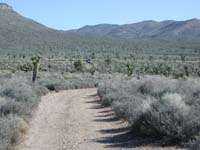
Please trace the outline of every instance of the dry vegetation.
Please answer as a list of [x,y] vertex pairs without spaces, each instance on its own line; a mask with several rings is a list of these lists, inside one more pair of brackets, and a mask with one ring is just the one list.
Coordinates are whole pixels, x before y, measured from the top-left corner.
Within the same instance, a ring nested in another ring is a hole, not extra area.
[[[117,115],[127,120],[130,124],[132,128],[142,135],[147,135],[153,137],[162,137],[161,144],[171,144],[189,146],[195,149],[199,146],[199,141],[200,115],[200,101],[199,103],[200,96],[199,72],[199,65],[196,61],[194,66],[188,56],[183,60],[173,61],[173,57],[168,58],[165,63],[164,58],[159,58],[154,57],[141,59],[134,58],[118,58],[106,57],[103,59],[88,58],[84,59],[58,60],[60,61],[42,59],[39,74],[35,84],[31,83],[32,69],[30,58],[22,59],[18,59],[18,64],[22,64],[15,66],[13,62],[9,64],[2,59],[0,78],[0,135],[0,142],[2,150],[12,147],[17,141],[19,136],[26,131],[32,112],[37,106],[40,101],[40,97],[50,91],[55,91],[93,87],[98,86],[103,105],[111,105]],[[135,79],[137,70],[139,70],[140,80]],[[145,73],[151,75],[146,77]]]
[[[102,104],[111,106],[117,115],[127,120],[134,131],[136,130],[139,134],[151,136],[152,138],[161,137],[161,144],[171,144],[188,146],[196,150],[199,145],[200,113],[200,93],[200,86],[197,72],[191,71],[188,62],[179,62],[178,64],[171,62],[165,63],[163,62],[155,67],[156,61],[151,60],[146,62],[147,65],[139,61],[133,60],[121,60],[116,63],[114,59],[107,58],[104,60],[95,60],[91,59],[81,60],[70,60],[73,62],[67,62],[65,66],[68,70],[63,70],[64,64],[52,67],[49,71],[42,63],[37,80],[35,84],[31,83],[32,70],[31,65],[25,66],[7,71],[3,71],[0,75],[0,127],[0,143],[2,150],[10,148],[16,143],[20,136],[26,132],[32,112],[37,106],[40,101],[40,97],[50,91],[55,91],[93,87],[98,86],[98,92],[102,100]],[[135,73],[138,68],[140,71],[140,81],[135,78]],[[166,67],[172,65],[173,70]],[[181,67],[188,66],[181,71]],[[155,76],[147,76],[144,74],[150,74]],[[54,62],[50,62],[53,66]],[[160,74],[165,76],[157,76]]]
[[37,85],[32,85],[26,78],[9,74],[1,74],[0,79],[1,84],[0,89],[0,127],[1,125],[0,132],[0,146],[2,150],[6,149],[10,147],[17,142],[19,136],[26,131],[27,125],[28,127],[27,122],[31,114],[33,109],[38,103],[40,99],[40,94],[38,89],[37,91],[38,88],[42,89]]
[[188,147],[189,145],[191,149],[200,149],[199,144],[200,122],[200,100],[200,85],[199,79],[194,79],[180,80],[157,76],[146,76],[140,80],[133,79],[131,80],[107,80],[100,83],[98,92],[101,97],[103,105],[110,105],[116,113],[120,117],[127,119],[132,129],[142,135],[146,135],[150,136],[154,138],[162,138],[162,144],[180,144]]
[[40,79],[34,84],[31,82],[29,74],[20,73],[16,74],[8,73],[1,73],[0,76],[0,149],[3,150],[12,149],[12,146],[16,144],[20,136],[25,133],[28,127],[28,124],[33,111],[37,106],[40,101],[41,96],[45,94],[51,90],[60,91],[58,90],[72,89],[81,88],[94,87],[96,83],[95,84],[95,80],[91,79],[89,75],[80,75],[78,74],[74,75],[70,74],[63,76],[59,74],[54,73],[54,74],[41,73]]
[[[98,86],[98,90],[102,100],[102,104],[111,106],[117,115],[128,120],[132,129],[136,129],[139,133],[154,137],[161,137],[164,144],[169,144],[169,143],[186,145],[195,150],[200,149],[200,76],[199,27],[200,21],[196,19],[166,24],[167,30],[171,27],[169,34],[163,35],[160,30],[163,23],[149,21],[140,23],[140,27],[132,33],[133,27],[126,25],[124,29],[108,36],[95,36],[76,34],[69,32],[60,31],[48,28],[32,20],[26,18],[16,12],[6,4],[0,3],[1,8],[0,13],[0,74],[0,150],[6,150],[12,147],[17,141],[19,136],[25,132],[32,112],[37,106],[40,101],[40,97],[50,91],[56,91],[81,88],[94,87]],[[34,85],[31,81],[32,71],[34,68],[31,58],[35,55],[41,56],[40,69],[37,63],[35,71],[39,74]],[[101,34],[108,31],[107,25],[100,26]],[[179,31],[180,29],[185,31],[176,36],[170,31]],[[159,28],[152,30],[152,22],[156,28],[159,23]],[[136,73],[142,79],[135,80]],[[91,28],[92,33],[98,31]],[[139,29],[144,26],[144,30]],[[157,36],[159,32],[161,37]]]

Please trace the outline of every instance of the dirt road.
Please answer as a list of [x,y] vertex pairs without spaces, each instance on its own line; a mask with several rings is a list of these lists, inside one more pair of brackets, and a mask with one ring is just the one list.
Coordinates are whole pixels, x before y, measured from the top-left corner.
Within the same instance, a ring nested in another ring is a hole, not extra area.
[[106,149],[111,150],[115,149],[119,149],[150,150],[172,150],[175,148],[162,148],[154,146],[141,138],[134,138],[132,134],[129,133],[129,129],[127,126],[127,124],[122,121],[114,116],[110,108],[102,108],[100,104],[98,103],[99,99],[96,95],[97,93],[96,89],[84,89],[80,90],[74,90],[64,91],[57,93],[51,93],[43,97],[38,109],[35,114],[30,124],[30,128],[23,141],[17,148],[19,150],[102,150]]

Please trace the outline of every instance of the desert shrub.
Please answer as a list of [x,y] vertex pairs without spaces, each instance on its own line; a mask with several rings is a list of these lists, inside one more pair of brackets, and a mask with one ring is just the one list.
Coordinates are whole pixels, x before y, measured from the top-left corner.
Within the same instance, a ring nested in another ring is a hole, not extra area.
[[26,77],[19,76],[13,75],[11,75],[7,77],[5,76],[1,76],[0,79],[0,84],[1,82],[0,89],[0,144],[1,150],[6,150],[12,148],[12,147],[17,141],[20,135],[26,132],[27,127],[27,123],[32,113],[32,111],[37,105],[40,99],[40,96],[44,93],[44,89],[40,86],[36,84],[32,85],[33,84],[29,81],[28,81]]
[[13,75],[13,74],[8,71],[4,71],[2,72],[1,70],[0,75],[0,82],[5,80],[6,79],[11,79]]
[[38,79],[38,84],[39,84],[45,87],[51,91],[57,91],[71,89],[89,88],[95,87],[95,86],[97,83],[97,77],[87,74],[80,74],[72,73],[74,74],[68,73],[67,73],[63,75],[55,73],[53,74],[44,73],[44,74],[40,76],[40,79]]
[[68,79],[72,78],[77,75],[74,74],[69,72],[65,72],[63,75],[63,78],[67,80]]
[[83,72],[83,65],[81,60],[78,60],[74,62],[74,68],[77,70],[75,71],[82,72]]
[[200,136],[199,135],[197,136],[193,139],[187,144],[185,145],[190,148],[188,149],[190,150],[199,150],[200,148]]
[[17,119],[19,119],[15,116],[10,116],[6,117],[0,117],[0,128],[1,126],[0,131],[0,146],[2,150],[6,150],[8,148],[12,146],[12,144],[16,142],[17,141],[17,137],[19,136],[16,130],[17,126]]
[[40,73],[40,78],[38,80],[38,84],[43,86],[47,88],[48,90],[53,91],[55,90],[55,87],[53,86],[63,84],[65,81],[64,77],[60,74],[58,73],[42,73],[41,75]]
[[17,68],[17,70],[24,71],[25,72],[32,71],[32,65],[30,63],[26,63],[24,64],[20,64]]
[[[156,99],[152,102],[153,101],[149,100],[147,109],[142,114],[137,120],[132,120],[132,117],[131,120],[134,126],[135,125],[136,125],[140,132],[146,134],[155,136],[159,136],[168,138],[169,141],[176,142],[182,140],[187,140],[185,139],[190,138],[195,134],[196,134],[194,129],[196,125],[198,126],[200,125],[199,123],[194,120],[195,121],[188,122],[188,118],[189,119],[191,114],[190,111],[190,107],[187,105],[185,103],[180,95],[175,93],[166,93],[160,100]],[[194,122],[198,123],[199,124],[193,124]],[[143,110],[145,109],[140,108]]]
[[42,96],[46,95],[49,91],[48,88],[45,87],[41,85],[37,84],[35,85],[33,85],[33,89],[35,92],[39,97]]
[[40,98],[39,97],[34,90],[30,82],[25,79],[26,78],[18,77],[14,76],[13,78],[9,80],[2,84],[1,88],[0,93],[1,96],[7,99],[6,104],[0,108],[2,113],[5,115],[7,115],[11,113],[16,113],[16,114],[28,116],[31,115],[31,112],[34,107],[38,104]]
[[96,68],[93,64],[91,68],[90,66],[89,72],[92,74],[90,75],[94,75],[96,71]]
[[100,96],[103,104],[110,105],[116,113],[118,115],[124,118],[126,118],[134,130],[138,131],[140,134],[144,134],[150,136],[158,137],[162,137],[167,142],[174,143],[178,143],[184,141],[188,141],[198,135],[200,131],[200,91],[200,85],[199,79],[177,80],[164,77],[156,76],[147,76],[139,80],[134,79],[130,80],[106,80],[100,83],[99,86],[98,93]]
[[23,119],[18,116],[14,115],[10,115],[8,116],[4,116],[0,117],[0,146],[1,150],[3,150],[12,149],[15,144],[16,144],[19,139],[20,136],[26,132],[27,128],[27,124]]

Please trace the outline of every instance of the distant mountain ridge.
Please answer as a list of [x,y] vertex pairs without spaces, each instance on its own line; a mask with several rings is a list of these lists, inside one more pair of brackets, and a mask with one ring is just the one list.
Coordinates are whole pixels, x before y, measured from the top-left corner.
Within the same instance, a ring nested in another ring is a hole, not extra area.
[[200,50],[200,19],[193,19],[185,21],[175,21],[171,20],[159,22],[155,21],[145,21],[137,23],[123,25],[107,24],[103,24],[92,26],[86,26],[77,30],[63,31],[50,28],[35,21],[25,17],[16,12],[12,7],[4,3],[0,3],[0,55],[4,54],[6,55],[11,54],[20,55],[18,54],[31,55],[37,53],[47,56],[58,55],[60,52],[60,55],[66,54],[67,56],[83,54],[88,55],[88,53],[96,53],[103,54],[107,52],[112,54],[117,52],[120,53],[125,53],[125,51],[131,53],[134,51],[140,53],[148,53],[152,52],[159,53],[179,53],[184,51],[186,53],[196,52]]
[[155,21],[145,21],[137,23],[121,25],[102,24],[91,26],[86,26],[76,30],[66,31],[68,32],[72,32],[81,35],[86,36],[90,35],[99,36],[104,36],[116,38],[130,39],[143,38],[154,38],[158,39],[161,38],[180,37],[178,38],[184,37],[182,38],[189,37],[195,37],[200,38],[200,20],[198,19],[192,19],[190,20],[182,21],[168,20],[159,22]]

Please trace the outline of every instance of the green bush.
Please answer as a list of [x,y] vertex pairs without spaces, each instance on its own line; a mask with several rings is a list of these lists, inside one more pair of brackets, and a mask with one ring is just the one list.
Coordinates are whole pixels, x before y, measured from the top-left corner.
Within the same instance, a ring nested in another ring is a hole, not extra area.
[[74,62],[74,68],[77,70],[75,71],[82,72],[83,72],[83,65],[81,60],[78,60]]

